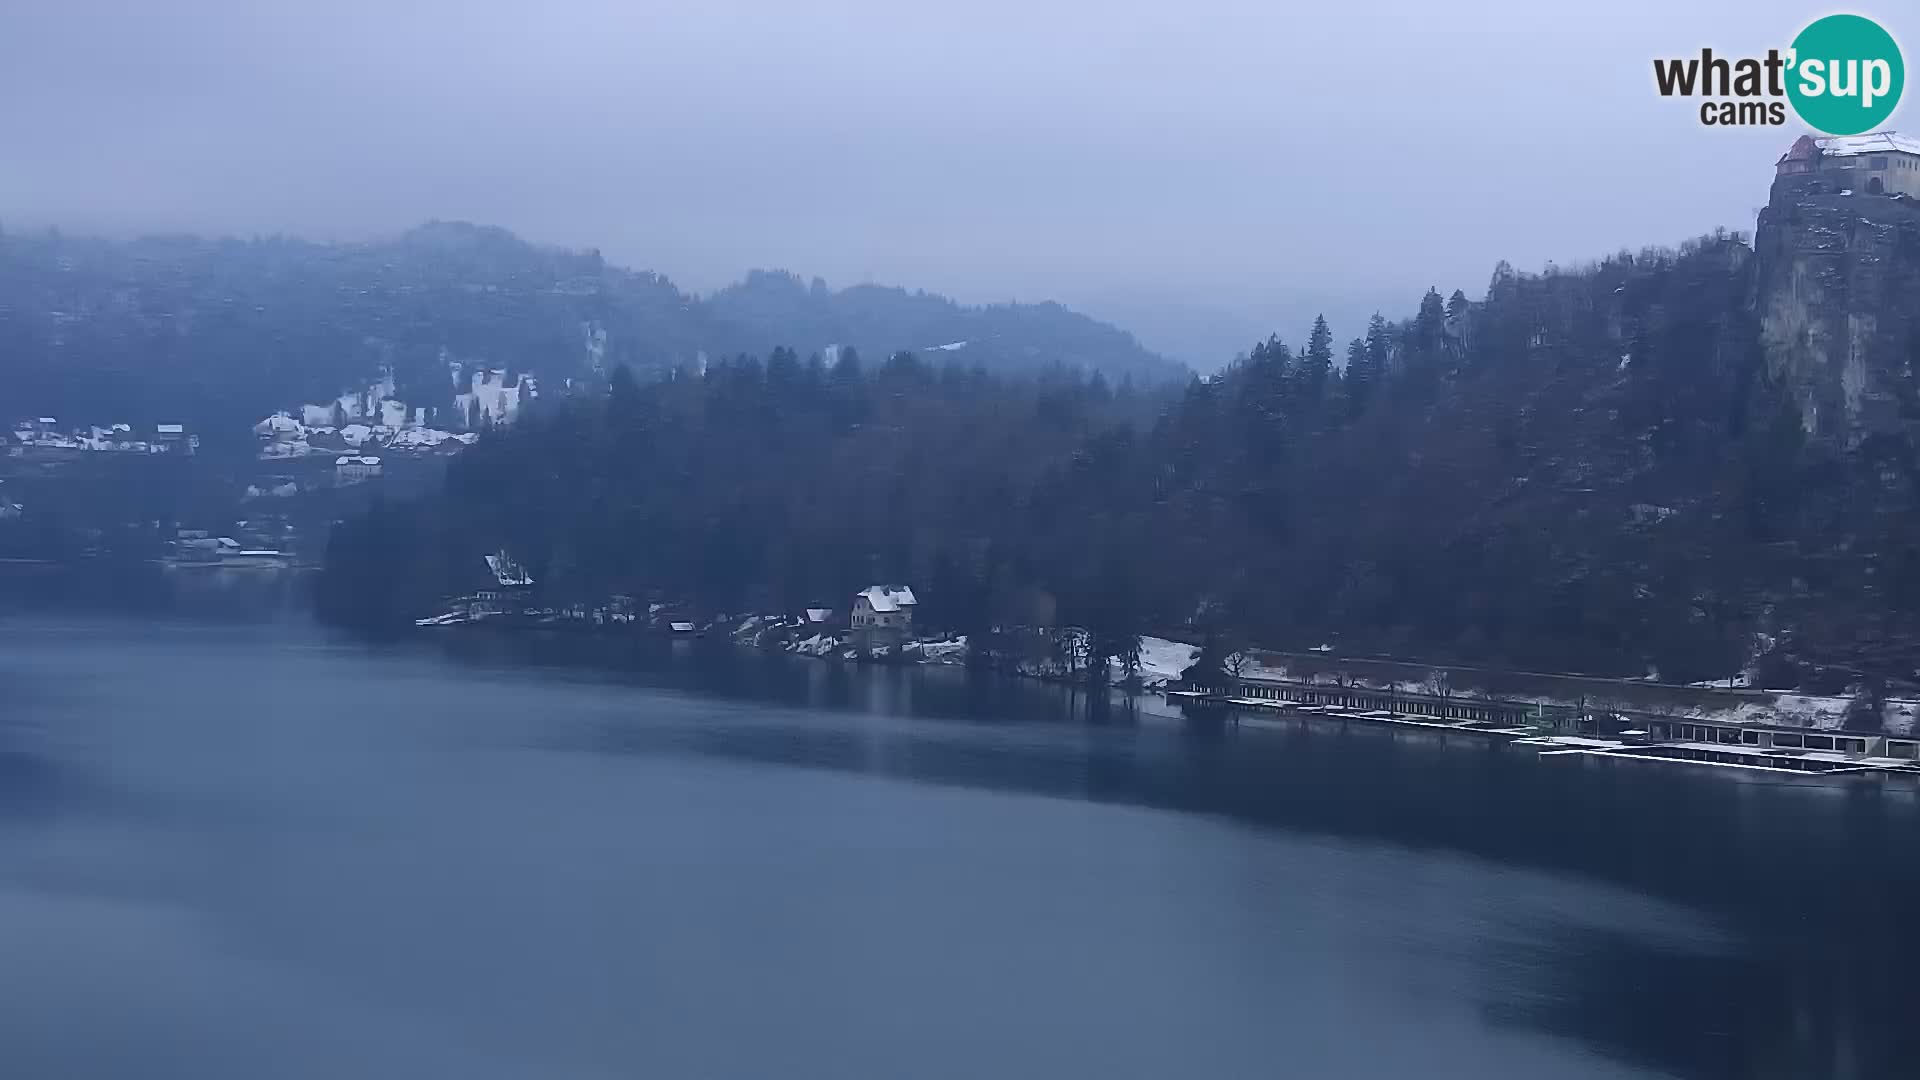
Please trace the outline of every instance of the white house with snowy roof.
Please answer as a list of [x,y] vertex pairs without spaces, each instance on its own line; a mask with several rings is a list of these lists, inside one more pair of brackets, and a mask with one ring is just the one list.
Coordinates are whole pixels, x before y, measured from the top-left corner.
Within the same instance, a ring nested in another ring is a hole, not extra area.
[[897,644],[911,639],[913,614],[917,601],[909,586],[874,585],[856,594],[850,614],[850,628],[856,641],[866,647],[887,644]]
[[187,432],[183,424],[158,424],[155,428],[155,437],[151,444],[155,452],[194,453],[199,445],[199,436]]
[[350,455],[337,457],[335,462],[336,472],[336,481],[341,484],[351,484],[378,477],[383,473],[383,462],[378,456]]
[[303,425],[287,412],[281,410],[255,424],[253,429],[256,435],[264,439],[279,441],[289,441],[303,434]]
[[1884,131],[1854,136],[1834,137],[1801,136],[1777,162],[1776,176],[1816,173],[1831,178],[1834,192],[1868,195],[1905,195],[1920,199],[1920,138]]

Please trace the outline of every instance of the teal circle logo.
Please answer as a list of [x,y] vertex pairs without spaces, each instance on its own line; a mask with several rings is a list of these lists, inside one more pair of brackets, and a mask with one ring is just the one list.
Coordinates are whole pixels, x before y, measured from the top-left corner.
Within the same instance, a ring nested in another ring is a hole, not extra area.
[[1884,123],[1898,104],[1904,84],[1904,64],[1898,47],[1891,35],[1874,21],[1858,15],[1840,14],[1823,17],[1805,27],[1792,42],[1791,73],[1786,91],[1796,113],[1809,126],[1828,135],[1845,136],[1871,132]]

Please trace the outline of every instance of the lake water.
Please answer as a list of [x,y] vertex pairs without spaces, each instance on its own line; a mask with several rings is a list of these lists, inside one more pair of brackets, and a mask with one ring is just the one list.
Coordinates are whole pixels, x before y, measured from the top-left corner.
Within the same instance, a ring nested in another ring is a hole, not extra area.
[[1920,811],[1910,798],[1581,765],[1479,746],[1190,723],[1155,702],[1094,706],[1057,688],[932,670],[874,670],[710,648],[632,648],[612,671],[568,664],[582,649],[566,641],[374,648],[300,623],[40,615],[0,617],[0,1075],[28,1078],[954,1077],[1911,1077],[1920,1072],[1914,921],[1920,913]]

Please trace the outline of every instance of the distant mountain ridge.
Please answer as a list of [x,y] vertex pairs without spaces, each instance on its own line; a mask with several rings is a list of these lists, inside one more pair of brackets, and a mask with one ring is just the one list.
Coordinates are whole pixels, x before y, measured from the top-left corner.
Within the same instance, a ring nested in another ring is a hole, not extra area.
[[284,238],[244,240],[170,236],[117,241],[41,232],[0,232],[0,376],[18,410],[229,426],[302,401],[323,400],[389,372],[407,401],[426,408],[451,408],[451,364],[537,374],[544,390],[627,366],[644,378],[719,357],[791,347],[802,356],[848,345],[875,364],[894,351],[944,349],[927,356],[1004,373],[1066,366],[1149,383],[1182,378],[1186,369],[1148,350],[1123,331],[1051,303],[963,306],[938,295],[867,285],[836,291],[787,273],[759,271],[705,299],[683,291],[662,275],[610,265],[596,252],[538,247],[499,227],[435,221],[388,240],[334,245]]
[[1147,350],[1129,333],[1053,302],[965,306],[938,294],[868,284],[832,291],[818,277],[807,283],[788,271],[754,270],[740,282],[714,293],[706,302],[723,322],[756,336],[746,352],[762,354],[779,345],[793,346],[796,339],[827,345],[852,346],[876,360],[901,349],[928,353],[947,352],[962,363],[1001,372],[1056,366],[1103,372],[1107,377],[1159,382],[1186,374],[1181,366]]

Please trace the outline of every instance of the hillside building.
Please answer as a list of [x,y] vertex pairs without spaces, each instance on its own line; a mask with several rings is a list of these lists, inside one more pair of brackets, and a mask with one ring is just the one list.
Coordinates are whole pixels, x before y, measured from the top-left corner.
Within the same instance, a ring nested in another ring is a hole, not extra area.
[[855,643],[864,648],[899,645],[911,639],[913,628],[913,612],[918,602],[909,586],[874,585],[856,594],[850,616],[850,628]]
[[1776,163],[1776,176],[1819,174],[1823,181],[1830,178],[1832,192],[1879,196],[1903,195],[1920,199],[1920,139],[1889,131],[1855,136],[1822,138],[1803,134]]

